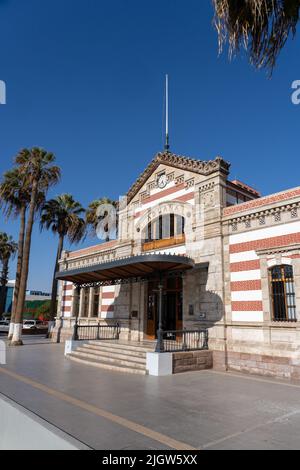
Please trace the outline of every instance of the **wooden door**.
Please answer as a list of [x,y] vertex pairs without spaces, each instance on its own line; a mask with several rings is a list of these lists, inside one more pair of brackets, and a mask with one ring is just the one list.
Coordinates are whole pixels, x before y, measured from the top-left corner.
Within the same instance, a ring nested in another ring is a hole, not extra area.
[[[181,330],[183,325],[182,318],[182,277],[174,278],[165,279],[163,293],[163,330]],[[152,281],[148,283],[147,308],[147,318],[146,335],[148,339],[154,339],[157,337],[158,321],[158,281]]]

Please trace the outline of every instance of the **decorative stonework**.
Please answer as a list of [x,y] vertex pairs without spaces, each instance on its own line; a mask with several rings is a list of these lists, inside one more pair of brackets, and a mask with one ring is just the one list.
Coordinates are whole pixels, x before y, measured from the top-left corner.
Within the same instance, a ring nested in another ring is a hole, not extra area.
[[202,195],[202,200],[206,208],[210,208],[215,206],[215,196],[214,191],[210,191],[205,193]]
[[184,183],[184,178],[185,180],[184,174],[181,175],[175,178],[175,185],[178,185]]
[[291,211],[291,218],[297,218],[298,213],[297,208],[293,208]]
[[299,217],[300,202],[296,202],[298,203],[289,204],[279,207],[275,207],[250,214],[243,216],[235,217],[231,218],[228,222],[230,227],[236,226],[234,230],[231,231],[236,231],[242,229],[253,227],[255,224],[251,224],[251,222],[249,226],[246,226],[246,222],[252,220],[250,221],[256,222],[257,226],[270,226],[277,222],[283,222],[283,214],[286,217],[295,219]]
[[131,201],[157,168],[159,165],[163,164],[186,171],[192,172],[206,176],[217,171],[221,172],[227,176],[229,173],[230,164],[220,157],[215,158],[215,160],[207,161],[203,161],[173,154],[169,152],[162,153],[158,153],[156,157],[152,161],[132,186],[127,193],[128,203]]
[[201,186],[200,185],[199,192],[201,193],[209,191],[213,189],[215,185],[215,182],[210,182],[206,184],[205,184]]
[[[140,194],[140,199],[144,199],[150,196],[151,189],[152,190],[158,188],[158,183],[157,185],[158,177],[161,173],[162,174],[161,172],[155,174],[155,178],[148,183],[147,186],[147,190],[144,192]],[[164,172],[166,174],[167,184],[168,184],[173,181],[174,181],[174,172],[172,172],[168,173]],[[142,198],[141,195],[143,195],[145,192],[146,196]]]
[[98,255],[92,254],[93,255],[88,255],[84,258],[79,259],[69,259],[71,260],[66,259],[65,262],[65,269],[63,270],[68,270],[75,269],[83,267],[95,265],[100,263],[103,262],[114,260],[116,256],[116,251],[114,250],[107,250],[107,251],[99,253]]
[[284,246],[272,248],[256,250],[256,253],[259,257],[272,255],[279,254],[287,254],[291,255],[296,254],[300,254],[300,244],[296,243],[298,244]]
[[259,225],[264,225],[266,224],[266,220],[264,215],[263,215],[259,217]]
[[185,182],[185,186],[187,190],[188,189],[192,187],[194,187],[195,183],[195,179],[193,178],[190,179]]
[[281,220],[281,214],[280,212],[276,212],[274,215],[274,222],[280,222]]

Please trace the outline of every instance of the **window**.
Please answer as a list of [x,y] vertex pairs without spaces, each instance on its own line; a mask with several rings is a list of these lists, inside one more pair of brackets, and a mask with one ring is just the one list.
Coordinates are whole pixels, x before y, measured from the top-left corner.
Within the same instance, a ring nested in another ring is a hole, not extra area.
[[271,267],[270,274],[271,293],[272,303],[272,321],[297,321],[296,312],[295,290],[293,272],[293,267],[288,265]]
[[184,234],[184,217],[178,215],[170,214],[161,215],[156,219],[150,222],[146,228],[144,234],[144,238],[145,242],[150,242],[155,240],[159,240],[168,239],[180,236]]

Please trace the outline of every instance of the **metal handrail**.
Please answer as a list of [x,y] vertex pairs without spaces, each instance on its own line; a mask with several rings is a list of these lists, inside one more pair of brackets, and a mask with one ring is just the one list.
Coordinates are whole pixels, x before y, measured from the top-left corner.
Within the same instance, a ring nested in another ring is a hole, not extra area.
[[[117,322],[111,325],[109,325],[98,323],[94,325],[81,325],[76,321],[74,325],[73,336],[73,341],[88,340],[118,340],[120,335],[120,324]],[[79,334],[82,332],[83,334]]]
[[157,335],[158,336],[157,343],[156,352],[176,352],[185,351],[208,350],[208,329],[184,329],[182,330],[158,330]]

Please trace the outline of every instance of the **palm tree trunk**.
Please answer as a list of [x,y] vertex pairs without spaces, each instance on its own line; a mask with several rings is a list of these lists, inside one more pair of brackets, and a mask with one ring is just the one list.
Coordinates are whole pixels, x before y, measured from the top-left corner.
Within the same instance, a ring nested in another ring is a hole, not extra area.
[[54,326],[57,307],[58,280],[56,278],[56,274],[58,271],[59,265],[59,261],[61,257],[63,249],[64,241],[64,236],[60,234],[59,239],[59,240],[56,259],[53,277],[52,286],[52,291],[50,309],[50,318],[48,326],[48,330],[47,337],[51,337],[51,331]]
[[8,272],[9,258],[5,258],[3,261],[2,268],[1,277],[1,281],[0,286],[1,284],[0,293],[0,318],[1,318],[5,308],[6,291],[6,287],[8,280]]
[[18,245],[18,256],[16,273],[16,277],[14,289],[14,293],[12,309],[10,325],[9,329],[8,340],[12,340],[14,329],[15,315],[17,304],[20,285],[20,281],[22,269],[23,254],[24,242],[26,223],[26,206],[23,206],[20,211],[20,227]]
[[23,314],[25,302],[26,290],[28,277],[32,232],[34,221],[35,211],[36,207],[37,189],[37,183],[38,182],[34,181],[32,186],[31,199],[29,209],[28,219],[24,243],[22,270],[20,280],[20,284],[18,296],[18,300],[16,309],[15,314],[15,320],[14,331],[11,343],[12,346],[19,346],[23,344],[21,337],[22,333],[23,321]]

